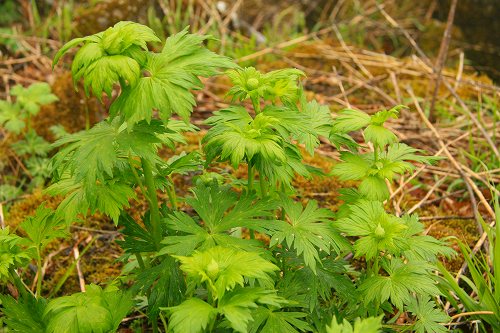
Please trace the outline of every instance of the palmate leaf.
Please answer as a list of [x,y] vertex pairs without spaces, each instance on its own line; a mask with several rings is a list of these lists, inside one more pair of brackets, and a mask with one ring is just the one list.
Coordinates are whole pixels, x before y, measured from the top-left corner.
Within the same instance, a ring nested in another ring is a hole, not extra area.
[[171,313],[169,324],[173,332],[184,333],[199,333],[205,331],[207,327],[213,323],[217,315],[223,316],[224,320],[220,326],[230,326],[234,331],[243,333],[248,332],[248,326],[253,318],[253,310],[258,308],[261,305],[270,305],[279,307],[287,301],[277,296],[275,290],[268,290],[261,288],[237,288],[228,292],[219,300],[217,306],[213,306],[198,298],[190,298],[179,305],[164,309]]
[[23,139],[13,143],[11,146],[17,154],[21,156],[32,155],[38,156],[45,157],[51,149],[51,144],[42,137],[37,134],[35,130],[31,129],[26,132]]
[[181,303],[185,296],[186,287],[183,274],[179,267],[178,263],[170,256],[162,256],[160,264],[143,270],[137,275],[137,280],[132,288],[132,292],[140,291],[148,296],[148,314],[150,318],[157,318],[161,307],[167,307],[176,305]]
[[51,93],[51,89],[50,85],[44,82],[40,82],[32,84],[26,88],[20,85],[14,86],[11,90],[11,95],[16,97],[16,102],[20,107],[22,109],[26,111],[32,115],[36,115],[40,111],[40,107],[54,102],[58,100],[58,97]]
[[337,231],[332,225],[331,220],[333,214],[330,210],[318,207],[316,201],[309,201],[304,209],[301,203],[295,202],[288,198],[282,197],[282,204],[290,223],[283,221],[278,221],[274,224],[270,246],[285,243],[291,249],[293,248],[299,256],[303,256],[306,265],[316,272],[316,264],[320,261],[319,250],[329,254],[332,250],[339,253],[349,248],[349,244]]
[[9,231],[11,230],[7,227],[0,230],[0,281],[3,281],[9,278],[9,275],[12,269],[24,266],[28,264],[32,257],[34,257],[34,253],[22,245],[24,239]]
[[202,42],[212,37],[188,34],[187,28],[182,31],[168,38],[161,53],[157,54],[148,54],[144,67],[147,75],[139,78],[137,84],[124,87],[121,94],[112,105],[110,111],[112,115],[123,114],[128,124],[133,124],[142,120],[151,121],[153,110],[158,110],[160,118],[166,122],[174,112],[187,121],[196,103],[191,91],[204,87],[198,76],[208,77],[217,74],[219,68],[230,68],[236,66],[228,58],[215,54],[202,46]]
[[275,311],[261,306],[252,313],[253,321],[251,324],[251,333],[261,332],[262,333],[288,333],[309,332],[313,330],[308,323],[302,319],[308,315],[302,312],[287,312]]
[[364,112],[356,110],[350,109],[347,109],[340,111],[338,116],[334,120],[332,131],[334,133],[346,133],[358,130],[366,126],[370,123],[370,116]]
[[425,235],[423,234],[424,230],[424,225],[418,221],[418,217],[415,213],[414,215],[405,215],[401,218],[408,228],[404,231],[403,235],[408,245],[408,249],[403,251],[403,255],[410,260],[416,261],[437,262],[439,256],[444,256],[449,258],[455,254],[455,252],[451,246],[446,242],[446,238],[439,240],[431,236]]
[[6,130],[12,133],[17,134],[21,133],[25,126],[24,117],[21,112],[19,105],[8,102],[9,101],[0,100],[0,125],[4,126]]
[[36,247],[42,249],[52,241],[58,238],[63,238],[68,236],[67,225],[60,217],[56,216],[53,210],[49,208],[46,208],[43,204],[37,208],[34,216],[29,217],[19,225],[25,231],[31,243]]
[[330,325],[326,327],[326,333],[378,333],[382,331],[382,316],[378,317],[371,317],[362,319],[358,317],[355,321],[353,326],[345,319],[341,324],[337,323],[336,317],[334,316]]
[[415,154],[422,151],[413,148],[401,143],[395,143],[388,146],[386,151],[380,153],[377,161],[375,161],[374,153],[360,154],[356,154],[348,152],[341,152],[342,163],[336,164],[331,171],[332,175],[339,177],[340,180],[361,180],[359,187],[360,192],[366,199],[383,201],[389,197],[389,191],[385,182],[387,180],[392,181],[396,174],[403,174],[414,169],[414,165],[410,161],[420,162],[428,164],[438,159]]
[[361,237],[355,242],[354,246],[356,257],[364,256],[369,260],[379,255],[380,252],[386,252],[394,255],[398,255],[404,250],[408,249],[405,231],[408,227],[401,218],[386,213],[381,202],[375,201],[361,200],[353,205],[349,205],[349,215],[334,222],[339,231],[345,232],[347,236],[356,236]]
[[435,302],[430,300],[430,297],[426,296],[427,297],[419,297],[410,299],[407,305],[406,309],[414,315],[417,320],[413,326],[413,330],[417,333],[442,333],[449,332],[448,328],[441,324],[449,322],[450,318],[446,313],[436,307]]
[[382,266],[389,276],[374,275],[368,278],[361,283],[360,290],[363,293],[365,305],[371,304],[371,302],[376,302],[376,304],[381,304],[388,300],[399,310],[403,310],[404,304],[408,304],[414,296],[413,293],[424,296],[432,296],[441,295],[431,272],[436,267],[424,262],[405,263],[401,259],[395,258],[382,261]]
[[289,268],[291,266],[295,268],[287,271],[283,278],[279,283],[278,288],[280,291],[280,295],[291,301],[296,302],[298,307],[307,308],[311,314],[320,307],[321,302],[326,302],[332,299],[335,295],[339,297],[343,300],[350,301],[357,299],[358,293],[352,281],[347,274],[346,263],[326,256],[318,266],[315,273],[308,267],[304,265],[303,260],[290,260],[286,263]]
[[253,278],[265,285],[272,285],[272,281],[271,274],[279,268],[270,262],[260,257],[258,253],[244,251],[226,247],[216,246],[202,252],[196,251],[191,257],[179,256],[173,256],[181,262],[180,268],[198,285],[205,282],[212,292],[214,299],[221,299],[228,290],[234,289],[237,285],[244,286],[244,278]]
[[4,316],[4,321],[8,328],[15,332],[46,333],[46,322],[43,317],[47,301],[42,298],[36,298],[30,294],[28,292],[25,297],[20,297],[17,301],[9,295],[0,295],[1,306],[0,310]]
[[85,293],[78,293],[68,296],[59,297],[50,301],[45,310],[44,318],[48,318],[47,333],[82,332],[105,332],[116,331],[121,321],[129,311],[133,304],[130,295],[124,292],[118,291],[106,291],[95,285],[88,285]]
[[196,249],[206,249],[218,245],[230,246],[251,251],[260,251],[261,242],[253,240],[246,240],[228,235],[233,228],[244,227],[267,233],[272,224],[268,218],[272,217],[272,212],[277,206],[276,202],[270,199],[256,200],[255,196],[245,195],[238,197],[229,186],[219,186],[215,181],[208,184],[201,182],[193,190],[193,196],[185,200],[195,210],[202,222],[202,225],[183,212],[174,212],[167,216],[164,220],[170,230],[178,232],[178,235],[169,235],[162,242],[165,246],[160,253],[165,253],[181,255],[190,255]]
[[156,152],[161,141],[157,135],[164,133],[165,128],[160,121],[155,121],[149,125],[144,123],[136,124],[132,130],[127,130],[127,125],[121,125],[117,117],[114,120],[100,123],[91,129],[66,136],[56,142],[55,146],[65,145],[54,157],[52,161],[56,182],[47,189],[48,193],[54,195],[68,195],[58,210],[69,220],[73,219],[79,212],[85,214],[89,208],[92,212],[98,210],[111,216],[116,223],[122,207],[128,206],[128,198],[134,198],[135,194],[124,178],[118,176],[129,168],[129,158],[142,158],[155,162],[162,163]]
[[171,313],[169,323],[169,327],[173,332],[180,333],[203,333],[208,326],[216,317],[218,313],[216,309],[209,304],[202,300],[197,298],[190,298],[179,305],[166,309]]

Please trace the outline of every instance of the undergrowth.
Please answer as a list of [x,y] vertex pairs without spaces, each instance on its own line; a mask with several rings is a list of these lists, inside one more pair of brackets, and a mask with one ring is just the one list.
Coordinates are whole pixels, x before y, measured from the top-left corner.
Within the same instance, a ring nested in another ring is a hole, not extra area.
[[[11,285],[15,293],[1,295],[3,321],[10,330],[20,332],[112,332],[118,330],[124,317],[133,311],[145,314],[152,332],[376,332],[387,331],[446,332],[449,317],[439,305],[443,289],[438,286],[439,257],[454,255],[447,242],[426,235],[417,215],[396,216],[385,209],[384,202],[389,196],[387,183],[414,170],[414,163],[431,163],[436,159],[425,156],[422,151],[398,142],[397,136],[384,125],[388,119],[397,117],[402,105],[370,115],[354,109],[343,110],[333,119],[329,107],[307,100],[300,82],[305,73],[293,68],[262,73],[251,67],[243,68],[202,46],[212,37],[191,34],[185,29],[167,38],[158,52],[149,51],[148,44],[161,42],[151,28],[131,22],[121,22],[103,32],[70,41],[55,55],[54,66],[72,48],[79,47],[71,67],[75,83],[81,80],[86,93],[111,102],[109,117],[87,130],[62,136],[52,147],[59,150],[51,159],[52,182],[45,192],[65,198],[55,210],[42,206],[18,228],[27,236],[22,237],[7,227],[0,232],[0,278]],[[43,259],[48,242],[68,237],[69,226],[97,211],[111,217],[121,234],[123,272],[106,286],[88,285],[85,292],[61,296],[43,293]],[[202,141],[202,150],[176,155],[166,161],[159,156],[158,150],[183,145],[183,132],[195,130],[189,119],[195,103],[192,91],[203,87],[202,77],[216,76],[224,68],[233,86],[226,94],[232,99],[231,106],[216,112],[204,123],[210,127]],[[339,190],[343,203],[337,212],[319,206],[315,200],[302,201],[292,183],[297,176],[310,177],[314,175],[355,181],[358,186]],[[303,154],[314,154],[322,138],[328,139],[340,151],[342,161],[329,172],[305,164]],[[230,178],[206,170],[223,162],[249,170],[247,179]],[[134,199],[138,187],[150,208],[138,219],[125,212]],[[177,174],[194,175],[190,194],[180,198],[172,178]],[[34,261],[37,273],[34,281],[26,281],[26,269]],[[349,133],[362,130],[364,143],[356,142]],[[158,200],[165,194],[169,201]],[[35,284],[34,292],[26,285]]]

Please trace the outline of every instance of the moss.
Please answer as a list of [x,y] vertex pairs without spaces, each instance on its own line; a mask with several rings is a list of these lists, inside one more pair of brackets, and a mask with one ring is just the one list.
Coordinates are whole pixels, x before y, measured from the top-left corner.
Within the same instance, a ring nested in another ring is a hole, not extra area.
[[90,98],[86,97],[80,83],[78,91],[75,90],[72,78],[70,72],[65,72],[58,76],[52,86],[52,91],[59,99],[59,101],[43,107],[38,115],[33,119],[33,125],[38,134],[50,141],[55,140],[49,128],[55,124],[60,124],[70,133],[85,129],[87,120],[91,126],[103,117],[104,112],[104,108],[94,97]]

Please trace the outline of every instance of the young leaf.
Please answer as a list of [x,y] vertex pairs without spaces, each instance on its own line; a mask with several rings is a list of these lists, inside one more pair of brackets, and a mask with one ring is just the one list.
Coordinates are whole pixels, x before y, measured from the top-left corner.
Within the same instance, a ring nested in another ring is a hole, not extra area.
[[148,74],[139,78],[137,84],[124,87],[121,94],[112,105],[110,111],[112,116],[123,114],[129,126],[142,120],[150,121],[154,110],[158,110],[160,119],[167,121],[174,112],[187,121],[195,104],[195,99],[190,90],[202,89],[203,85],[197,76],[209,77],[218,73],[218,68],[230,68],[235,66],[228,58],[215,54],[202,46],[202,42],[212,37],[188,34],[187,28],[182,31],[168,38],[163,49],[160,54],[148,54],[143,68]]
[[408,248],[404,232],[407,228],[404,222],[399,218],[386,213],[381,202],[361,200],[356,204],[349,206],[350,214],[346,217],[340,219],[334,222],[335,226],[341,231],[346,233],[349,236],[358,236],[360,237],[355,243],[354,247],[357,257],[366,256],[367,261],[379,255],[380,252],[386,252],[395,255]]
[[123,86],[134,86],[141,74],[141,67],[146,56],[144,51],[147,51],[147,42],[159,42],[159,39],[150,28],[133,22],[122,21],[105,31],[88,37],[75,39],[64,45],[54,58],[54,65],[58,62],[61,56],[71,48],[84,43],[76,55],[72,65],[72,71],[74,82],[84,77],[84,88],[88,95],[90,87],[95,95],[100,100],[104,91],[111,98],[114,83],[123,83]]
[[202,252],[195,252],[192,257],[175,256],[181,263],[181,269],[191,278],[199,284],[205,282],[212,291],[214,299],[219,299],[224,296],[225,292],[235,288],[237,285],[244,286],[244,278],[254,278],[264,284],[272,284],[272,280],[270,276],[274,271],[279,270],[277,266],[262,258],[256,253],[218,246],[216,246]]

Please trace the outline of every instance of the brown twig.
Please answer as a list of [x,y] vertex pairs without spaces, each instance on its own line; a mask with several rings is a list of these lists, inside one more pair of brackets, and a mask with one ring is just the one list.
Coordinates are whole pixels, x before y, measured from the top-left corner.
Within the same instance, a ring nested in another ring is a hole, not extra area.
[[450,7],[446,25],[438,56],[436,63],[434,67],[434,73],[437,75],[435,81],[435,85],[429,111],[429,119],[431,122],[435,122],[435,104],[437,97],[442,77],[442,71],[446,58],[448,51],[451,38],[451,31],[453,24],[457,4],[458,0],[452,0]]

